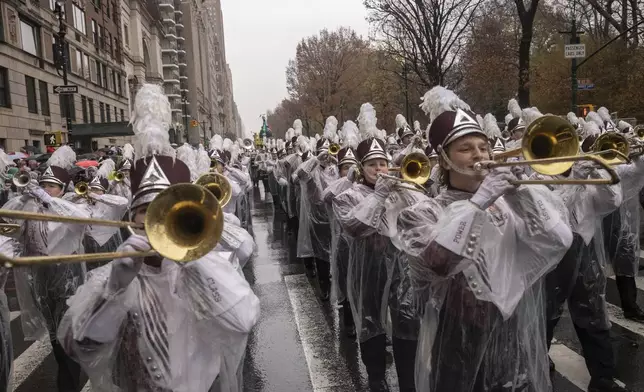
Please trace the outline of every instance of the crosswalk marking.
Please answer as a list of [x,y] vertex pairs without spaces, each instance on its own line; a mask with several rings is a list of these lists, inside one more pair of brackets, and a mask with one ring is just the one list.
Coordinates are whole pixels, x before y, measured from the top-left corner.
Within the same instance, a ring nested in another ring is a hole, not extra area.
[[583,357],[578,354],[563,344],[556,343],[551,346],[549,353],[551,358],[555,365],[557,372],[566,378],[577,387],[583,391],[587,390],[588,383],[590,382],[590,377]]
[[20,316],[20,311],[14,311],[10,312],[10,321],[13,321]]
[[44,360],[51,352],[52,350],[48,335],[46,335],[41,338],[30,345],[19,357],[14,360],[13,367],[13,371],[11,384],[15,389],[26,380],[29,376]]

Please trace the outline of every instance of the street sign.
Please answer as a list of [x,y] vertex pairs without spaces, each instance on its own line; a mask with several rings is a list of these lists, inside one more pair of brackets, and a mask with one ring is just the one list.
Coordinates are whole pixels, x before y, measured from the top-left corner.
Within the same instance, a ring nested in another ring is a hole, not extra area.
[[47,146],[59,146],[61,143],[62,139],[61,134],[60,132],[58,132],[54,133],[44,134],[44,139],[46,147]]
[[583,58],[586,56],[585,51],[585,44],[574,44],[572,45],[565,45],[565,58]]
[[578,79],[577,84],[578,82],[578,90],[590,90],[594,89],[595,85],[594,84],[591,80],[587,79]]
[[65,85],[61,86],[54,86],[53,90],[55,94],[71,94],[78,93],[78,86],[74,85]]

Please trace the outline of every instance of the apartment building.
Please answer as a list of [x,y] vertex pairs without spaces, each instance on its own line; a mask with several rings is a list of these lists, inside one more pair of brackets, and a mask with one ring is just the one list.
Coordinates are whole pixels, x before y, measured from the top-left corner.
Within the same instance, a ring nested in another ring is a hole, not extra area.
[[[127,121],[129,116],[121,30],[121,8],[116,0],[80,0],[61,3],[67,28],[64,50],[67,60],[68,85],[78,86],[78,94],[74,94],[69,101],[54,93],[54,86],[63,85],[62,71],[57,67],[59,55],[57,49],[58,18],[54,13],[56,0],[0,0],[0,15],[3,24],[0,33],[0,146],[10,153],[28,145],[36,152],[44,151],[44,133],[62,132],[64,143],[69,140],[66,117],[68,101],[73,133],[76,127],[81,134],[84,124],[120,122]],[[119,138],[111,138],[101,141],[104,145],[121,144]],[[104,147],[95,143],[94,147]]]

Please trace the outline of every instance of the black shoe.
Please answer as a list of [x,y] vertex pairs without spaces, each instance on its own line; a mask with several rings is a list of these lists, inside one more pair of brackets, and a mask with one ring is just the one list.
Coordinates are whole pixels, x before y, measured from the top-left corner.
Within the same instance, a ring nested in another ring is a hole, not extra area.
[[588,392],[631,392],[630,390],[617,384],[613,379],[601,378],[593,378],[590,383],[588,387]]
[[386,381],[387,380],[378,380],[380,381],[369,382],[369,391],[372,392],[389,392],[390,390]]
[[627,319],[640,322],[644,322],[644,312],[639,306],[635,306],[635,308],[627,311],[625,309],[624,313],[624,317]]

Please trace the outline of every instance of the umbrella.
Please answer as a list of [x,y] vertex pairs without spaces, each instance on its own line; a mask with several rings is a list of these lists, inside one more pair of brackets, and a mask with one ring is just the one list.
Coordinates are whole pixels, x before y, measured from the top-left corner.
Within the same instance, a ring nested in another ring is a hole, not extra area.
[[13,152],[15,153],[8,154],[8,156],[11,160],[20,159],[25,159],[29,157],[29,155],[21,152]]
[[85,168],[92,167],[96,167],[100,164],[95,160],[86,160],[82,161],[76,162],[76,166],[82,167]]

